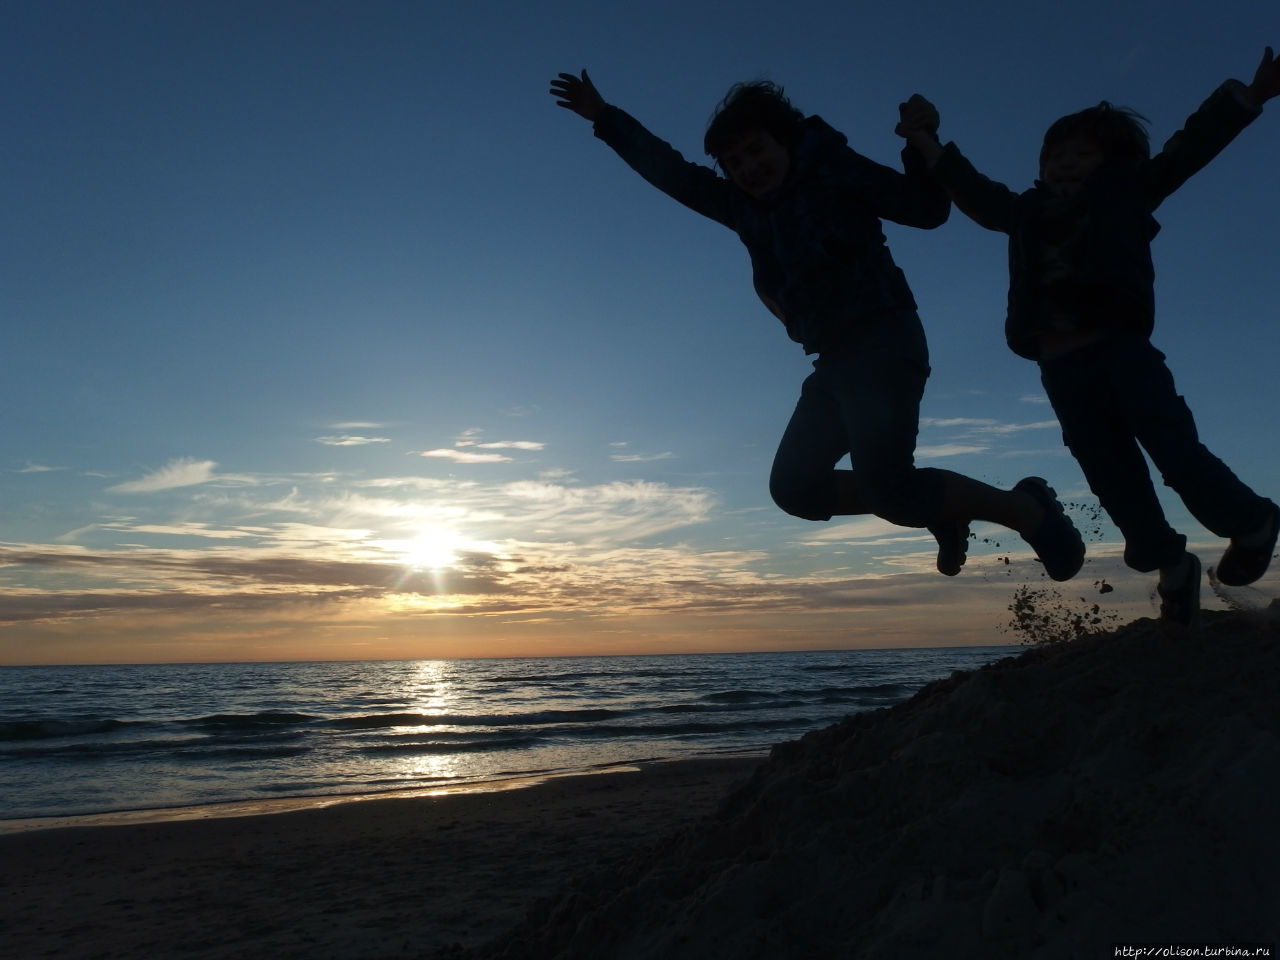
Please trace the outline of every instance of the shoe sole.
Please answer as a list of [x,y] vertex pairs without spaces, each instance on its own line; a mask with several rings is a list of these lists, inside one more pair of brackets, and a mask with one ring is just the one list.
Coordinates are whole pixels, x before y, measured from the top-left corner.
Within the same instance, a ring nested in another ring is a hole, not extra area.
[[1013,489],[1023,491],[1036,499],[1046,513],[1041,529],[1050,518],[1050,513],[1066,523],[1074,537],[1077,557],[1070,571],[1052,571],[1033,543],[1032,546],[1050,578],[1057,582],[1064,582],[1073,578],[1082,568],[1086,551],[1081,535],[1066,515],[1054,489],[1041,477],[1027,477],[1017,483]]
[[[1280,507],[1273,504],[1270,513],[1273,535],[1265,552],[1258,550],[1259,556],[1255,563],[1243,565],[1243,571],[1233,571],[1231,557],[1233,550],[1241,550],[1244,548],[1229,546],[1215,569],[1215,575],[1220,582],[1228,586],[1246,586],[1254,583],[1266,573],[1276,548],[1277,536],[1280,532]],[[1224,564],[1226,568],[1226,576],[1223,576]]]

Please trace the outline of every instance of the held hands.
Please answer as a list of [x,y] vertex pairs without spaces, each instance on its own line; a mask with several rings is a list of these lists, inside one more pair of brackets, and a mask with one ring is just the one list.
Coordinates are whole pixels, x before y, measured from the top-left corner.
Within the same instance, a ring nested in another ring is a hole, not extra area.
[[569,73],[559,73],[557,79],[551,81],[550,95],[557,97],[557,106],[570,110],[589,121],[594,122],[602,116],[606,105],[584,68],[579,78]]
[[940,116],[935,106],[919,94],[912,94],[907,102],[899,104],[900,120],[895,129],[895,134],[910,139],[912,134],[923,133],[935,138],[940,122]]
[[935,106],[919,94],[912,94],[908,101],[899,105],[900,120],[895,129],[895,133],[904,138],[925,160],[931,168],[937,162],[943,151],[936,134],[940,124],[940,116]]
[[1280,58],[1274,57],[1272,48],[1268,46],[1250,84],[1245,89],[1246,96],[1257,106],[1261,106],[1268,100],[1280,94]]

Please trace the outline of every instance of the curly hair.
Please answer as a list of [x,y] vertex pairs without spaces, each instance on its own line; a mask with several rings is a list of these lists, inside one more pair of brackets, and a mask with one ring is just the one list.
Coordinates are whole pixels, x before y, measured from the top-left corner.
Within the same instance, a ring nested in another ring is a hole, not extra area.
[[1116,106],[1103,100],[1098,105],[1060,118],[1049,127],[1045,134],[1040,155],[1041,171],[1049,151],[1066,140],[1077,137],[1083,137],[1096,143],[1108,160],[1123,159],[1137,161],[1148,159],[1150,155],[1149,137],[1145,126],[1147,119],[1132,109]]
[[717,106],[704,136],[704,149],[708,155],[717,158],[721,152],[733,146],[742,136],[753,130],[762,129],[787,148],[799,141],[804,114],[792,105],[785,95],[782,87],[769,81],[759,80],[735,84]]

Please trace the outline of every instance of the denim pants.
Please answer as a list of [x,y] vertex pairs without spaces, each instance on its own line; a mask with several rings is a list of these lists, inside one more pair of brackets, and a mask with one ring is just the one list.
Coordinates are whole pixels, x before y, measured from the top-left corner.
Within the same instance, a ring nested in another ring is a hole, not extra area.
[[1089,345],[1066,354],[1040,361],[1042,382],[1062,428],[1064,441],[1078,462],[1092,491],[1125,537],[1125,563],[1144,573],[1179,562],[1187,540],[1168,525],[1141,451],[1145,449],[1167,485],[1175,491],[1191,513],[1206,528],[1225,539],[1254,531],[1264,522],[1269,501],[1257,495],[1200,442],[1191,411],[1176,389],[1164,355],[1143,336],[1125,335]]
[[920,402],[930,370],[924,330],[915,311],[894,311],[863,319],[838,348],[820,353],[802,387],[800,398],[776,452],[770,478],[770,493],[777,504],[788,513],[809,520],[828,520],[837,512],[837,463],[848,453],[851,461],[854,487],[861,505],[872,513],[902,526],[923,527],[929,525],[940,511],[943,493],[941,473],[931,469],[916,469],[914,461]]

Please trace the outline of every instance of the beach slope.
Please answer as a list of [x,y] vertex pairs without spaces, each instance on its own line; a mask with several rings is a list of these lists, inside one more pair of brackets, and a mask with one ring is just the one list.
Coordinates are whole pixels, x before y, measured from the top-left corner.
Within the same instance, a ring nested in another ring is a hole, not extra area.
[[1142,619],[1110,633],[1028,652],[930,685],[904,704],[860,715],[776,749],[745,785],[729,794],[714,814],[630,858],[622,868],[583,877],[574,889],[540,903],[519,928],[468,956],[512,960],[717,960],[1009,958],[1048,960],[1112,956],[1114,944],[1276,943],[1280,936],[1280,807],[1280,627],[1274,614],[1208,613],[1195,633]]

